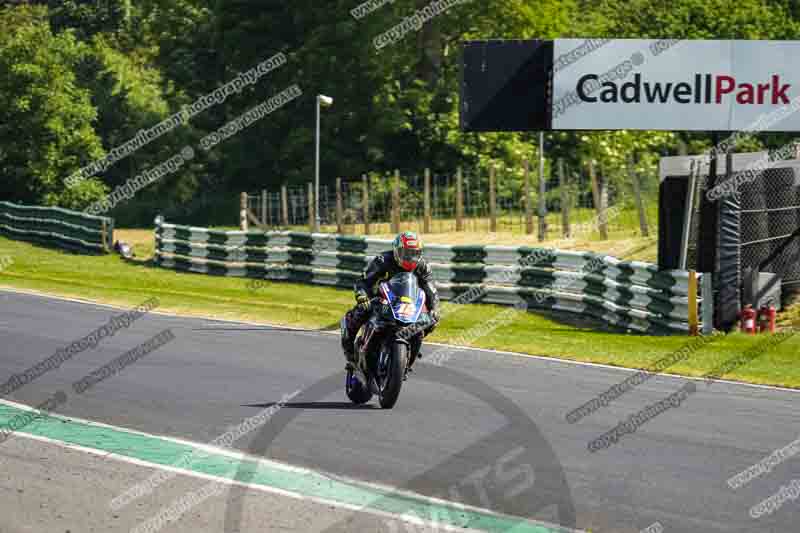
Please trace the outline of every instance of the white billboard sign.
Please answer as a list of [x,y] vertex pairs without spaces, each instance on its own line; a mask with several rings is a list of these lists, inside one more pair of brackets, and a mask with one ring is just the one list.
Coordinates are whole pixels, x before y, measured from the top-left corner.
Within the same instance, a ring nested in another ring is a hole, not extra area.
[[800,63],[800,41],[685,40],[595,39],[556,39],[555,43],[552,94],[552,130],[581,130],[604,129],[743,131],[800,131]]

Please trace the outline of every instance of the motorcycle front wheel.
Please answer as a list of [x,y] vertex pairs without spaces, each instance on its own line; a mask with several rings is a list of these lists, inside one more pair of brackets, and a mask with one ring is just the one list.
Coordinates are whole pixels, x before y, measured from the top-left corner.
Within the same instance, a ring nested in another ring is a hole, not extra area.
[[386,372],[386,376],[380,392],[379,402],[382,408],[391,409],[397,401],[402,386],[408,355],[408,347],[405,343],[395,342],[392,347],[391,355]]

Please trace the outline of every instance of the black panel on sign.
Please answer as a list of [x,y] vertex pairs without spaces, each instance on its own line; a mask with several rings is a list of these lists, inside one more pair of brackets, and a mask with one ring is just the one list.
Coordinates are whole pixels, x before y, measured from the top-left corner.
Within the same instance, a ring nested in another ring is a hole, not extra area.
[[552,41],[530,40],[499,40],[495,41],[468,41],[463,44],[462,55],[460,118],[461,129],[465,131],[537,131],[550,129],[549,81],[553,60],[554,47]]

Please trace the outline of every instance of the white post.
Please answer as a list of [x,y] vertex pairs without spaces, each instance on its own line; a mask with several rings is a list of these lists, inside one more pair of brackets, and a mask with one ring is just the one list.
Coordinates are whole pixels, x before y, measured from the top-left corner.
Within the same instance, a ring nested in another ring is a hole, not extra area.
[[690,160],[690,170],[688,179],[686,209],[683,224],[678,269],[687,270],[688,255],[688,251],[692,221],[694,216],[694,207],[696,180],[699,175],[699,165],[695,165],[695,160]]
[[320,232],[319,188],[320,158],[320,110],[323,105],[327,107],[333,104],[333,98],[324,95],[318,94],[316,98],[316,134],[315,167],[315,219],[313,225],[313,232]]
[[702,331],[703,335],[711,335],[713,332],[714,303],[713,286],[713,279],[711,273],[703,273],[701,280],[701,293],[702,301],[701,305],[702,315]]
[[316,139],[315,162],[315,219],[313,227],[313,232],[320,232],[319,197],[319,180],[320,158],[320,99],[318,95],[316,102]]

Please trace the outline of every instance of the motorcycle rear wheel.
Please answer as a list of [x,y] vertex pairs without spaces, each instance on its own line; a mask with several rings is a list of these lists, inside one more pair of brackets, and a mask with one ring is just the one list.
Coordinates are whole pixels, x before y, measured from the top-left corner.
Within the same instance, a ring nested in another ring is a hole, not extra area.
[[356,378],[354,378],[354,372],[351,370],[347,370],[346,375],[346,395],[354,404],[359,405],[366,403],[372,398],[372,394],[370,390]]
[[391,409],[397,401],[402,386],[405,369],[407,364],[408,351],[408,347],[405,343],[396,342],[392,347],[392,351],[387,372],[386,380],[381,390],[379,401],[382,408]]

